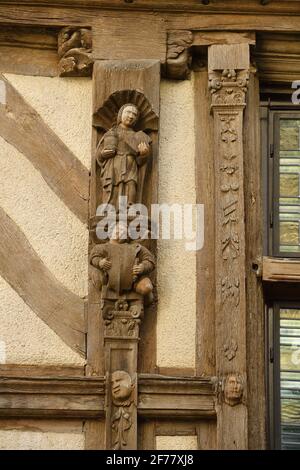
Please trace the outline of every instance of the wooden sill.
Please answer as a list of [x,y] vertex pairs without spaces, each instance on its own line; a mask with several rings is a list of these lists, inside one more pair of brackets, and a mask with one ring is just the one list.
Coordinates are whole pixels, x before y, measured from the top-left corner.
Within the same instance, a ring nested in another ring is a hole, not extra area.
[[286,282],[291,281],[296,282],[300,282],[300,259],[283,258],[279,258],[263,257],[263,281],[274,282]]

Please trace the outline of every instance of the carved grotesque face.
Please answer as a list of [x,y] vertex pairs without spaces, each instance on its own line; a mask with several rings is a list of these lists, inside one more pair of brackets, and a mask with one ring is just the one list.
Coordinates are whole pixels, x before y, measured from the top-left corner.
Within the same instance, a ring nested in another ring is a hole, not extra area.
[[131,127],[136,123],[138,116],[138,111],[136,107],[134,106],[126,106],[123,111],[122,113],[121,120],[122,124],[127,127]]
[[126,242],[127,238],[127,227],[125,223],[117,223],[114,228],[112,232],[111,239],[118,241],[119,243],[123,243]]
[[133,386],[132,385],[132,381],[130,376],[127,372],[123,371],[114,371],[111,378],[112,391],[112,395],[115,400],[126,400],[130,397],[132,390]]
[[227,377],[225,384],[225,391],[224,389],[225,400],[228,404],[233,405],[238,404],[241,400],[243,393],[243,385],[241,380],[239,376],[231,375]]

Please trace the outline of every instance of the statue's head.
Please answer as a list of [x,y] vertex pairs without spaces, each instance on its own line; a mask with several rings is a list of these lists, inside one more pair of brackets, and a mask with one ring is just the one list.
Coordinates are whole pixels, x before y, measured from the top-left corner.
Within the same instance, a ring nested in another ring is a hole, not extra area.
[[127,241],[128,235],[127,229],[127,225],[125,222],[119,221],[115,224],[111,234],[110,239],[113,240],[117,241],[119,243],[123,243]]
[[118,124],[122,124],[126,127],[134,127],[139,117],[139,112],[137,106],[131,103],[127,103],[121,107],[118,113],[118,117],[117,122]]
[[239,374],[235,375],[236,374],[231,374],[226,377],[225,381],[224,394],[225,402],[230,405],[233,406],[241,402],[243,394],[244,388],[243,380],[241,376]]
[[131,395],[134,385],[130,376],[127,372],[119,370],[113,372],[111,378],[111,384],[112,396],[114,400],[118,402],[122,402],[129,399]]

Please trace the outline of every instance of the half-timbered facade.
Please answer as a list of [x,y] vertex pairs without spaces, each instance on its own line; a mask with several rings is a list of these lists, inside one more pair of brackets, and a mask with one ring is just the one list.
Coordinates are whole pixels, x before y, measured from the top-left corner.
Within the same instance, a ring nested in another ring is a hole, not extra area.
[[[296,0],[110,0],[0,0],[0,439],[0,449],[239,449],[300,448],[300,169],[300,1]],[[199,204],[202,208],[201,244],[191,249],[191,238],[153,236],[154,207],[165,205],[171,210]],[[139,227],[146,227],[147,238],[122,237],[123,221],[118,197],[127,196],[126,220],[133,221],[133,207],[141,203],[148,213],[140,215]],[[101,241],[98,232],[105,228],[103,204],[109,204],[116,216],[113,231],[105,242]]]

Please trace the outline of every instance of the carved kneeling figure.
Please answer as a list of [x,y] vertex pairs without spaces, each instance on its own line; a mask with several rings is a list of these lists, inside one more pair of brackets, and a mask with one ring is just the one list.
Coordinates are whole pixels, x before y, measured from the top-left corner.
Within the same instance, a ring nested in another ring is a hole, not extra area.
[[127,225],[119,221],[115,226],[110,239],[107,243],[100,245],[96,245],[91,252],[90,261],[93,266],[101,271],[102,275],[102,293],[107,298],[118,298],[130,293],[134,292],[144,297],[145,304],[148,305],[153,301],[153,286],[151,280],[147,275],[151,273],[155,267],[154,259],[149,250],[140,244],[134,242],[129,244],[127,238]]

